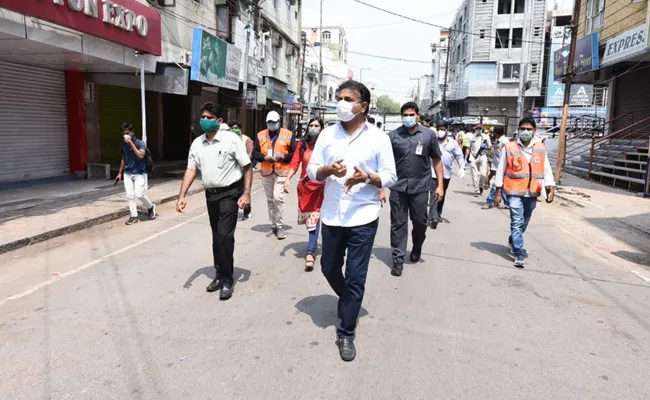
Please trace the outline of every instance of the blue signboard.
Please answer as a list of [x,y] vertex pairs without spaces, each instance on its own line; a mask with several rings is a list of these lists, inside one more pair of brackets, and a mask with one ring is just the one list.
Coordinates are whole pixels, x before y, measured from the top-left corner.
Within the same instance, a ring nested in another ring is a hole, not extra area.
[[[592,105],[593,91],[593,85],[574,83],[571,88],[570,106],[587,106]],[[555,81],[553,75],[549,73],[546,101],[546,107],[562,107],[564,100],[564,83]],[[549,71],[554,70],[554,56],[556,51],[560,49],[562,45],[558,43],[553,43],[551,46],[549,65]]]
[[[592,33],[576,41],[576,50],[574,59],[573,72],[579,74],[599,69],[598,37],[598,33]],[[568,45],[554,52],[555,65],[554,68],[554,80],[563,80],[568,72],[568,61],[570,45]]]

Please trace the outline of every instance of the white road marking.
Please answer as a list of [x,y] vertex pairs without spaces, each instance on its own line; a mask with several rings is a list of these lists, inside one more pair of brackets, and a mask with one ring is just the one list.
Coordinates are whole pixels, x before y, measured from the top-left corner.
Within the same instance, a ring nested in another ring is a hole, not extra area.
[[650,278],[647,277],[643,275],[637,271],[635,270],[631,270],[630,272],[634,275],[638,277],[644,281],[645,282],[650,284]]
[[96,265],[107,259],[128,251],[152,240],[156,238],[179,228],[207,215],[207,211],[178,224],[161,231],[139,241],[89,262],[74,269],[61,274],[54,278],[43,282],[24,291],[1,300],[0,301],[0,306],[2,306],[8,302],[22,298],[63,279],[83,271]]

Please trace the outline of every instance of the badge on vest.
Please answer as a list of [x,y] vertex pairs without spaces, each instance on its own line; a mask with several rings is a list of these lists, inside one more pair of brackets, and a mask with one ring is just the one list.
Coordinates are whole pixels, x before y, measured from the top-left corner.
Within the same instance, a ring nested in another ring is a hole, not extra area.
[[535,157],[534,159],[534,163],[540,163],[540,159],[539,157]]

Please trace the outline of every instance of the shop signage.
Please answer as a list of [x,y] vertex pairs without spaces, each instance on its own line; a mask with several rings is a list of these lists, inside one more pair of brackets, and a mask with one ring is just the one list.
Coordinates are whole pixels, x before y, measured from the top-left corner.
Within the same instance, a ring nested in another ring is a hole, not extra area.
[[621,61],[623,61],[645,51],[645,24],[644,24],[627,31],[620,35],[610,39],[607,41],[603,58],[602,66],[611,65]]
[[260,106],[266,106],[267,98],[267,91],[265,87],[260,87],[256,89],[257,95],[257,105]]
[[195,28],[193,38],[190,79],[210,84],[216,86],[235,90],[239,90],[239,74],[242,51],[204,30],[200,28]]
[[[598,37],[598,33],[592,33],[576,41],[576,50],[573,68],[573,73],[580,74],[599,69]],[[570,45],[567,45],[554,52],[555,63],[554,70],[554,80],[563,80],[568,72],[568,58]]]
[[[251,56],[249,56],[247,60],[248,62],[248,72],[249,76],[248,83],[255,86],[260,87],[264,86],[264,63],[258,60]],[[245,61],[243,56],[241,62],[241,67],[239,73],[239,81],[242,82],[244,81],[245,70],[244,72],[245,65],[244,63]]]
[[162,55],[161,46],[161,18],[159,13],[135,0],[60,0],[38,1],[16,0],[3,0],[0,5],[6,8],[29,16],[39,18],[84,33],[143,52],[158,56]]
[[286,84],[269,77],[267,77],[267,83],[266,87],[267,91],[267,98],[276,101],[284,103],[288,101],[288,90]]
[[[574,83],[571,87],[570,106],[588,106],[592,105],[593,93],[593,85]],[[553,75],[549,73],[548,80],[548,86],[546,100],[546,107],[559,107],[563,106],[564,98],[564,84],[560,82],[555,81]],[[555,51],[559,50],[562,46],[561,42],[551,44],[550,58],[549,63],[549,71],[554,70],[554,57]]]
[[257,105],[257,90],[248,90],[247,92],[246,103],[246,107],[249,109],[256,109]]

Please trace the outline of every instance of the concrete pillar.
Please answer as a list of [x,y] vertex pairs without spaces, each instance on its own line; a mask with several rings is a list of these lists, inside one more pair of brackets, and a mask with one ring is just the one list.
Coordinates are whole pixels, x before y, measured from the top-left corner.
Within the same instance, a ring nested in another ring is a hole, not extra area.
[[85,177],[88,160],[88,149],[85,98],[84,81],[84,76],[83,72],[77,71],[65,71],[66,98],[68,131],[69,161],[70,172],[80,177]]

